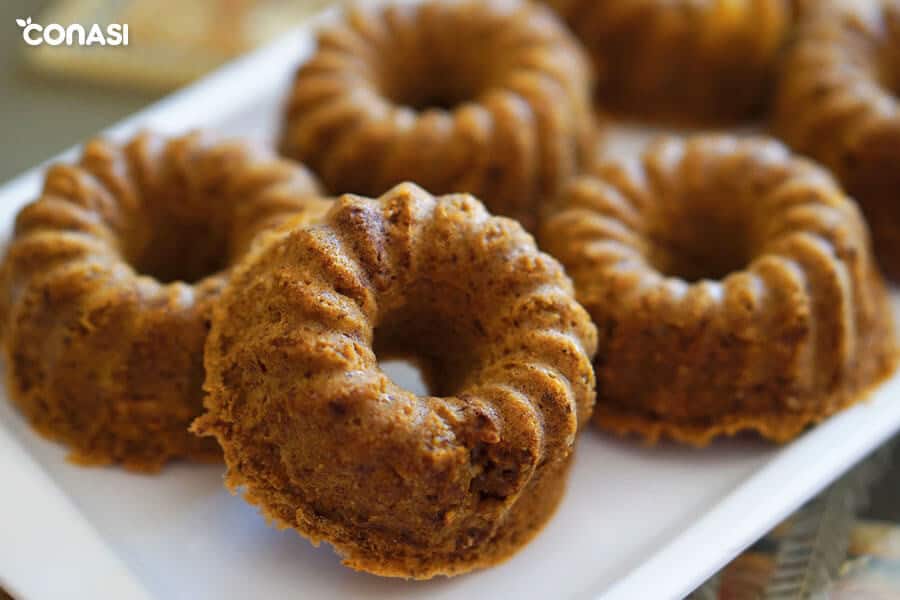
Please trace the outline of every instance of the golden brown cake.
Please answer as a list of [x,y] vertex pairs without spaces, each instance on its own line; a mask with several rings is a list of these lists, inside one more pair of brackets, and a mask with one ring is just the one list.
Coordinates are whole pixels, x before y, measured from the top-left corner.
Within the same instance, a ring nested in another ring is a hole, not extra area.
[[[195,431],[217,437],[225,452],[229,487],[239,489],[271,519],[313,540],[330,542],[352,568],[386,576],[417,578],[458,574],[503,560],[533,537],[552,514],[563,493],[577,428],[588,420],[595,397],[592,364],[597,334],[558,261],[536,249],[533,239],[513,220],[490,216],[479,202],[467,195],[436,197],[411,184],[402,184],[376,200],[344,195],[320,225],[286,230],[268,239],[237,271],[216,308],[206,350],[208,414],[196,421]],[[419,397],[395,384],[378,366],[378,359],[406,358],[418,364],[433,396]]]
[[792,10],[789,0],[544,0],[557,10],[589,50],[594,62],[598,80],[597,99],[607,109],[615,113],[679,123],[711,123],[743,120],[759,116],[769,97],[777,59],[790,27]]
[[900,203],[896,190],[900,189],[900,106],[896,94],[900,80],[900,2],[893,1],[859,3],[858,8],[874,9],[861,13],[846,7],[819,13],[802,27],[786,58],[779,84],[773,130],[796,150],[812,157],[829,167],[853,197],[859,202],[872,229],[875,252],[889,278],[900,281]]
[[221,455],[213,440],[197,438],[186,430],[202,409],[203,345],[209,329],[210,309],[227,280],[230,266],[247,251],[256,235],[295,214],[323,215],[328,206],[311,196],[318,192],[317,183],[304,168],[237,143],[211,142],[198,133],[170,139],[143,132],[123,146],[98,139],[87,144],[77,165],[57,164],[48,170],[41,197],[19,212],[12,241],[0,270],[0,325],[9,392],[16,405],[39,432],[70,447],[73,461],[88,464],[120,463],[134,470],[153,471],[173,458],[214,459]]
[[299,70],[287,106],[280,146],[283,154],[306,162],[318,173],[331,193],[359,193],[376,197],[402,181],[413,181],[435,193],[469,192],[481,197],[493,213],[514,217],[529,229],[535,225],[539,204],[593,156],[596,139],[591,106],[591,75],[588,61],[573,38],[546,7],[516,0],[429,0],[419,5],[379,4],[349,7],[342,21],[320,32],[316,54]]
[[795,23],[796,23],[812,14],[820,9],[823,5],[830,4],[837,0],[792,0],[790,2]]
[[558,212],[548,219],[542,230],[542,247],[560,259],[575,282],[578,298],[591,314],[599,332],[596,424],[618,433],[638,433],[653,443],[662,436],[701,446],[717,436],[751,429],[779,443],[793,438],[814,423],[855,402],[894,368],[895,354],[892,318],[884,285],[871,255],[867,228],[857,208],[823,169],[791,155],[785,147],[771,140],[712,136],[658,141],[639,158],[602,164],[594,176],[573,180],[561,198]]

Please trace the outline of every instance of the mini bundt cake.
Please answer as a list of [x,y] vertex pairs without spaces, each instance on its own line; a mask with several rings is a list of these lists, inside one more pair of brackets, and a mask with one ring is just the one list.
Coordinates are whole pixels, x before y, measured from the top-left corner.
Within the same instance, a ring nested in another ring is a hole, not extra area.
[[789,50],[781,72],[773,130],[797,151],[812,157],[829,167],[848,191],[859,203],[872,229],[875,252],[889,278],[900,281],[900,203],[896,190],[900,189],[900,106],[896,94],[900,80],[900,1],[876,1],[851,6],[834,4],[831,11],[819,12],[801,27],[796,40]]
[[13,239],[0,269],[0,326],[10,397],[38,431],[71,447],[72,459],[83,464],[119,463],[136,470],[153,471],[173,458],[213,459],[221,456],[213,440],[199,438],[187,432],[192,419],[202,412],[203,346],[208,331],[211,306],[227,279],[230,266],[247,251],[256,235],[295,214],[324,215],[328,206],[315,198],[317,183],[304,168],[237,143],[207,141],[200,133],[167,140],[145,132],[123,146],[98,139],[87,144],[77,165],[58,164],[49,169],[40,198],[18,213]]
[[769,140],[711,136],[656,142],[641,158],[607,163],[597,167],[597,175],[573,179],[542,229],[542,247],[560,259],[574,280],[579,300],[591,314],[599,332],[596,424],[618,433],[639,433],[652,442],[662,436],[702,446],[718,435],[753,430],[779,443],[793,438],[808,426],[855,402],[894,368],[895,354],[892,318],[884,285],[871,255],[867,229],[858,209],[823,169],[793,156],[781,144]]
[[597,99],[603,107],[613,112],[677,123],[707,123],[737,121],[758,117],[770,98],[776,62],[790,28],[792,13],[790,0],[545,0],[558,11],[589,50],[597,73]]
[[574,38],[546,7],[516,0],[428,0],[419,4],[358,4],[348,9],[342,21],[320,32],[316,54],[298,71],[288,103],[280,145],[282,153],[310,164],[333,194],[358,193],[376,197],[402,181],[413,181],[435,193],[467,192],[481,197],[493,213],[516,218],[528,228],[534,227],[539,204],[593,157],[596,136],[592,114],[590,65]]
[[[457,574],[501,561],[531,539],[551,515],[562,496],[577,429],[589,419],[594,399],[593,359],[597,333],[586,312],[574,299],[571,283],[557,261],[536,249],[533,239],[513,220],[491,216],[471,195],[433,197],[413,184],[402,184],[377,200],[344,195],[320,225],[284,231],[268,239],[237,271],[216,308],[206,350],[208,413],[195,423],[195,432],[215,435],[224,449],[230,487],[239,489],[271,519],[313,540],[330,542],[350,567],[385,576],[417,578]],[[377,365],[384,357],[403,357],[418,363],[433,396],[419,397],[395,384]]]

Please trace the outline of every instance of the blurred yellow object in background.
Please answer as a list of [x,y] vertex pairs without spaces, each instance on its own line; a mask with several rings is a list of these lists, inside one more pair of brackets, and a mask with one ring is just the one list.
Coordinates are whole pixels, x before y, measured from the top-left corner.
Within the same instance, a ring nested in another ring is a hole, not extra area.
[[80,24],[88,28],[92,25],[127,24],[129,28],[129,46],[82,46],[52,45],[26,46],[23,55],[27,62],[40,71],[112,84],[159,90],[175,88],[191,81],[233,58],[264,43],[296,26],[331,2],[327,0],[59,0],[34,21],[45,26],[54,23],[62,25]]

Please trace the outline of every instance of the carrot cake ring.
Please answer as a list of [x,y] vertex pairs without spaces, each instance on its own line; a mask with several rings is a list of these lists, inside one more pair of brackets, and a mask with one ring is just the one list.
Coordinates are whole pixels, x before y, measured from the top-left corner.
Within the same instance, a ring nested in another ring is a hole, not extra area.
[[77,165],[57,164],[48,170],[40,198],[22,209],[16,220],[14,235],[0,270],[0,330],[11,399],[39,432],[70,447],[74,461],[87,464],[119,463],[134,470],[154,471],[173,458],[214,459],[221,455],[213,440],[199,438],[187,432],[192,419],[202,412],[203,346],[208,331],[211,306],[227,280],[230,267],[245,253],[256,235],[297,214],[324,214],[327,204],[314,198],[319,186],[304,168],[237,143],[211,142],[198,133],[170,139],[144,132],[122,146],[100,139],[88,142]]
[[680,123],[730,122],[758,117],[767,104],[775,74],[775,65],[792,21],[792,8],[789,0],[546,0],[567,22],[587,48],[594,62],[598,81],[597,98],[601,105],[614,112]]
[[562,183],[593,158],[596,139],[591,103],[591,78],[589,62],[574,39],[547,7],[517,0],[430,0],[415,4],[358,4],[348,9],[340,22],[319,32],[317,52],[299,70],[288,101],[280,145],[283,154],[305,162],[318,173],[331,193],[357,193],[376,197],[403,181],[413,181],[434,193],[469,192],[481,198],[492,212],[518,219],[528,228],[534,227],[542,200],[558,191]]
[[900,78],[900,1],[860,3],[819,12],[801,28],[785,59],[779,84],[773,130],[797,151],[813,157],[831,169],[850,194],[859,202],[872,230],[875,252],[886,274],[893,280],[900,280],[900,204],[895,190],[900,189],[900,103],[896,95]]
[[638,433],[652,442],[663,436],[702,446],[717,436],[751,429],[779,443],[799,435],[806,427],[855,402],[893,370],[896,357],[892,321],[886,290],[872,257],[867,228],[856,206],[823,169],[793,155],[774,140],[709,136],[685,140],[665,139],[650,147],[641,158],[611,162],[598,166],[596,175],[573,180],[541,232],[542,247],[561,260],[574,280],[578,298],[591,314],[599,330],[596,424],[618,433]]
[[[415,578],[457,574],[500,562],[532,538],[552,514],[562,495],[578,427],[589,419],[594,399],[593,357],[597,334],[585,310],[575,301],[571,284],[557,260],[538,251],[532,238],[513,220],[492,216],[469,195],[434,197],[412,184],[402,184],[376,200],[344,195],[321,223],[272,235],[236,273],[215,310],[206,352],[208,414],[196,421],[195,431],[216,437],[224,449],[229,487],[238,488],[271,519],[313,540],[332,543],[350,567],[381,575]],[[396,385],[377,365],[385,357],[406,357],[419,365],[433,395],[419,396]]]

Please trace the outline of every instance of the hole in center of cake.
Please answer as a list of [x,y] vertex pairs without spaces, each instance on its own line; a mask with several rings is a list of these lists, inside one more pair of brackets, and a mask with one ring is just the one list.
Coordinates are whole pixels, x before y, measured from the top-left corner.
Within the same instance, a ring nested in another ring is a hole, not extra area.
[[[479,359],[473,349],[482,346],[484,342],[478,332],[477,316],[464,310],[466,304],[455,297],[454,291],[436,283],[430,290],[425,286],[407,291],[411,303],[382,316],[374,334],[373,347],[379,366],[399,386],[420,395],[451,396],[456,395]],[[451,314],[450,308],[457,308],[457,312]]]
[[479,62],[461,61],[457,58],[445,60],[438,56],[431,56],[427,51],[407,62],[400,56],[393,57],[392,61],[398,63],[394,67],[385,69],[381,89],[382,93],[393,103],[409,107],[421,112],[431,109],[451,111],[458,106],[477,99],[486,86],[485,77],[482,66]]
[[425,396],[429,394],[428,386],[425,382],[422,370],[413,361],[398,359],[379,360],[379,367],[397,385],[419,396]]
[[163,225],[154,226],[148,235],[137,234],[133,237],[137,242],[130,252],[129,261],[136,271],[164,283],[179,281],[194,283],[222,270],[227,266],[229,250],[225,227],[208,220],[185,220],[171,219]]
[[683,203],[664,201],[660,209],[662,213],[652,220],[650,235],[649,260],[654,267],[666,276],[679,278],[691,283],[703,280],[720,280],[737,271],[744,270],[753,259],[753,246],[745,213],[731,202],[711,203],[705,206],[688,206]]

